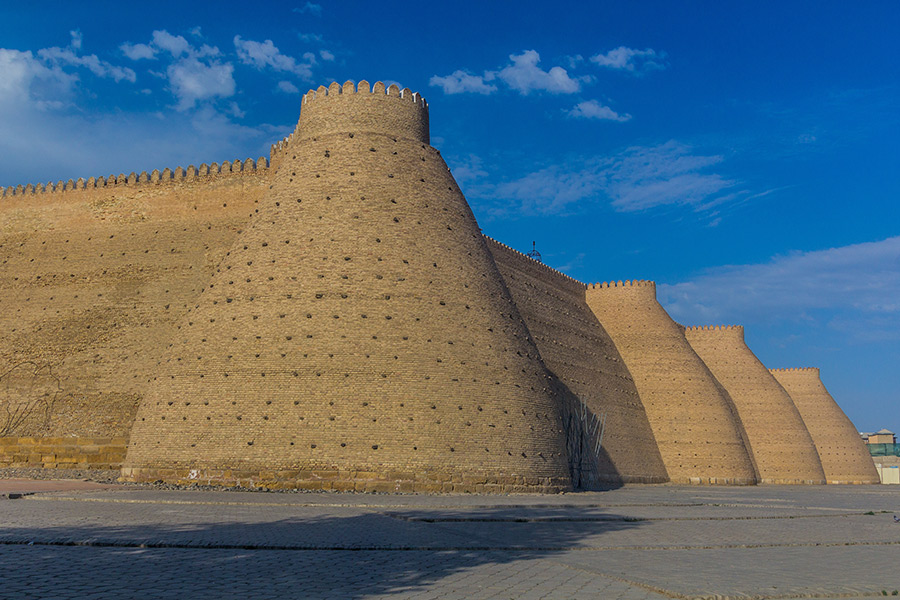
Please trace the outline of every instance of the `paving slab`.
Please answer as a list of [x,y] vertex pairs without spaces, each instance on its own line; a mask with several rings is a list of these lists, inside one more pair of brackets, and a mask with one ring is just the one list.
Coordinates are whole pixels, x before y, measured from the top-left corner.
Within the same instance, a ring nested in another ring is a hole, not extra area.
[[116,486],[99,489],[65,488],[0,500],[0,563],[5,567],[0,597],[133,598],[136,590],[152,598],[493,598],[529,600],[535,598],[873,598],[900,590],[900,526],[892,517],[900,512],[900,494],[877,486],[759,486],[752,488],[711,488],[680,486],[629,486],[605,492],[551,495],[383,495],[312,493],[294,494],[155,489]]

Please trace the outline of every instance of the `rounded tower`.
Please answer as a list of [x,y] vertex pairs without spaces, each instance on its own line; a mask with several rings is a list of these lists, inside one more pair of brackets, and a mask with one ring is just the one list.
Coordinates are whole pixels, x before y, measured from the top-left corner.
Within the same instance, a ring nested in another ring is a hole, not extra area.
[[553,491],[571,488],[563,424],[549,375],[494,264],[471,211],[439,152],[428,145],[428,106],[416,93],[364,82],[322,87],[304,96],[298,127],[281,153],[270,194],[255,206],[248,222],[181,326],[138,413],[122,475],[129,480],[199,481],[323,489],[454,491]]
[[814,444],[800,414],[788,395],[745,343],[743,327],[739,326],[686,327],[685,336],[691,346],[725,389],[733,401],[747,436],[751,452],[761,483],[782,484],[825,484],[825,475]]
[[651,281],[620,281],[589,285],[586,291],[586,302],[614,342],[633,378],[658,445],[661,456],[671,482],[742,485],[754,485],[757,479],[739,418],[730,399],[688,343],[680,326],[675,323],[657,301],[655,283]]
[[876,484],[880,481],[872,459],[853,424],[840,408],[821,381],[818,368],[770,369],[773,376],[791,397],[815,444],[828,484]]

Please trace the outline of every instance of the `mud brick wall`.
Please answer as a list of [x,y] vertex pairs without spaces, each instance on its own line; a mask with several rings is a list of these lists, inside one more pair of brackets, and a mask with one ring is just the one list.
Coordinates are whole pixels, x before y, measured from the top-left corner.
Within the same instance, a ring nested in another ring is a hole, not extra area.
[[586,302],[611,337],[632,375],[671,480],[680,483],[751,484],[756,483],[756,475],[744,439],[743,429],[732,403],[704,364],[688,344],[681,327],[672,320],[656,299],[655,284],[649,280],[588,285],[586,292]]
[[0,398],[5,408],[0,413],[0,436],[127,436],[137,408],[161,350],[168,346],[176,322],[188,310],[268,187],[267,161],[248,162],[148,173],[10,190],[0,201]]
[[669,480],[656,443],[632,377],[612,340],[585,302],[585,285],[494,240],[486,238],[493,257],[546,365],[585,408],[583,415],[587,427],[594,426],[596,437],[602,436],[596,475],[602,481],[635,482],[661,482]]
[[818,452],[828,484],[857,484],[880,483],[870,454],[858,434],[857,430],[834,400],[821,381],[818,368],[771,369],[773,375],[791,397],[809,431]]
[[[496,268],[469,207],[438,152],[410,127],[398,127],[396,135],[382,133],[383,125],[427,109],[408,93],[373,91],[363,81],[357,93],[348,83],[304,102],[299,126],[266,196],[229,249],[197,301],[180,320],[159,371],[136,417],[123,474],[131,479],[249,481],[257,485],[350,489],[557,490],[571,487],[563,427],[549,375]],[[382,103],[369,122],[359,116],[343,121],[352,102]],[[304,124],[307,111],[329,125],[325,131]]]
[[816,448],[800,415],[788,394],[747,346],[744,340],[743,326],[707,326],[686,328],[685,335],[691,346],[726,390],[733,401],[744,427],[761,483],[790,484],[825,484],[825,476]]
[[16,468],[31,467],[78,469],[119,469],[125,457],[127,438],[101,438],[83,437],[79,438],[57,437],[34,438],[30,437],[0,437],[0,468],[9,467]]

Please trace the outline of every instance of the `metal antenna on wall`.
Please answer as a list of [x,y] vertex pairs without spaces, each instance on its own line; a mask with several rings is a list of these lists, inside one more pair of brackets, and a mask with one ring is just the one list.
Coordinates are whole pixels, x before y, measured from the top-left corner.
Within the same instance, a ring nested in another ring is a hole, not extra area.
[[527,256],[539,262],[542,262],[541,255],[536,249],[536,242],[533,241],[533,247],[531,252],[526,253],[526,257]]

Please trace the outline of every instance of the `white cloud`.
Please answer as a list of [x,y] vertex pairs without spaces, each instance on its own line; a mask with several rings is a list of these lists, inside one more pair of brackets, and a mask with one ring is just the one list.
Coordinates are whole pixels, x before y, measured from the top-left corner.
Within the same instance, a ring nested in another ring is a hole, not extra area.
[[649,48],[641,50],[621,46],[604,54],[598,54],[590,58],[591,62],[604,67],[636,73],[665,69],[665,53],[658,53],[654,50]]
[[131,68],[116,66],[93,55],[80,56],[71,48],[52,47],[39,50],[38,55],[47,62],[63,65],[68,65],[88,68],[95,76],[112,78],[116,81],[126,80],[132,82],[136,82],[136,74]]
[[271,40],[260,42],[249,40],[244,40],[237,34],[234,39],[234,43],[238,57],[242,63],[250,65],[259,70],[270,68],[278,72],[290,72],[309,82],[312,78],[312,66],[315,62],[315,56],[310,53],[305,53],[304,58],[307,62],[298,62],[295,58],[281,53]]
[[723,156],[695,154],[690,147],[674,141],[651,147],[631,147],[613,157],[596,157],[564,165],[554,165],[529,174],[518,179],[478,190],[479,197],[512,200],[516,200],[523,211],[535,213],[552,214],[570,212],[575,204],[585,201],[608,201],[617,211],[626,212],[647,210],[663,206],[685,206],[697,211],[707,211],[718,205],[737,199],[750,199],[750,194],[745,190],[732,191],[738,183],[719,174],[707,172],[709,168],[722,162]]
[[[541,60],[537,51],[527,50],[519,54],[513,54],[509,56],[511,62],[497,71],[484,71],[482,75],[474,74],[466,70],[458,70],[447,76],[431,76],[430,85],[441,87],[446,94],[475,93],[487,95],[497,91],[497,85],[488,82],[500,81],[511,89],[525,95],[537,91],[542,91],[557,94],[570,94],[580,90],[582,81],[592,81],[591,76],[572,78],[566,69],[555,65],[547,72],[537,65]],[[569,57],[570,63],[574,59]]]
[[321,16],[322,12],[322,6],[319,4],[315,4],[311,2],[307,1],[303,7],[295,8],[292,11],[301,14],[310,14],[314,16]]
[[[435,75],[430,78],[429,83],[432,86],[441,87],[446,94],[470,93],[477,93],[487,95],[497,91],[497,86],[485,83],[485,76],[474,75],[462,70],[458,70],[453,73],[443,77]],[[492,80],[493,76],[488,75]]]
[[298,33],[297,35],[300,40],[307,43],[317,43],[323,41],[323,36],[319,34],[305,33]]
[[654,147],[632,147],[614,159],[612,163],[603,173],[607,183],[606,188],[614,207],[621,211],[643,210],[663,205],[692,205],[701,209],[707,209],[719,203],[717,199],[720,193],[732,187],[737,183],[718,174],[706,172],[708,167],[721,163],[725,158],[718,155],[707,156],[694,154],[689,146],[673,141]]
[[80,31],[70,31],[71,41],[69,46],[65,48],[57,47],[51,47],[38,50],[37,54],[47,65],[85,67],[98,77],[111,78],[118,82],[124,80],[133,82],[137,79],[134,71],[126,67],[117,66],[100,59],[94,54],[82,56],[78,54],[83,42],[83,37]]
[[169,52],[173,57],[177,58],[184,54],[188,55],[192,54],[192,45],[182,36],[175,36],[164,30],[155,30],[152,35],[152,43],[154,47]]
[[277,85],[278,89],[283,92],[291,94],[299,94],[300,92],[296,85],[288,81],[279,81]]
[[8,115],[17,109],[28,106],[32,106],[42,110],[59,104],[68,98],[77,79],[75,75],[65,73],[59,66],[55,65],[49,67],[39,60],[29,51],[20,51],[0,48],[0,106],[4,107],[4,113]]
[[538,52],[530,49],[518,55],[510,55],[511,64],[506,66],[497,73],[497,77],[511,88],[525,95],[533,91],[543,91],[566,94],[578,92],[581,87],[579,81],[570,77],[566,69],[556,66],[547,71],[542,70],[538,65],[540,58]]
[[145,59],[156,59],[156,50],[151,46],[147,44],[135,44],[125,43],[120,45],[120,49],[127,58],[134,61]]
[[331,52],[327,50],[320,50],[319,53],[320,58],[325,61],[334,61],[335,59],[335,55]]
[[621,114],[617,113],[609,107],[601,104],[596,100],[589,100],[577,104],[574,108],[566,112],[570,117],[577,118],[600,120],[609,120],[623,122],[630,120],[631,114]]
[[759,321],[769,322],[774,315],[789,315],[794,318],[819,320],[839,329],[841,323],[854,322],[861,336],[867,322],[877,322],[881,328],[879,335],[900,337],[900,235],[883,240],[807,252],[797,252],[774,257],[765,263],[718,267],[686,282],[659,286],[659,299],[674,318],[687,323]]
[[178,100],[177,109],[181,111],[193,108],[198,101],[207,100],[217,97],[226,98],[235,94],[235,82],[233,78],[233,66],[229,63],[220,63],[216,61],[204,62],[192,57],[179,60],[168,67],[167,74],[172,91]]

